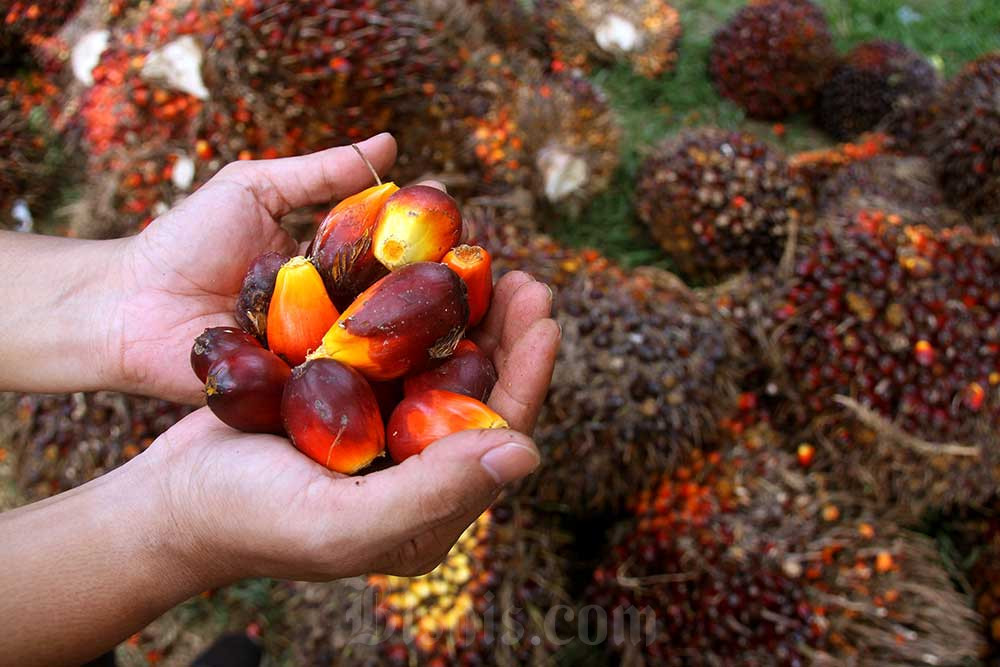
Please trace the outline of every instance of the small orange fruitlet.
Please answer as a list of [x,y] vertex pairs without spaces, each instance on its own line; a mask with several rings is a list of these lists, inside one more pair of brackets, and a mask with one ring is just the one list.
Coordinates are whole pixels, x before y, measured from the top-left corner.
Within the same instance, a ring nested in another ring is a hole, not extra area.
[[289,258],[277,252],[268,252],[257,257],[252,263],[245,276],[235,309],[235,317],[238,325],[245,331],[255,336],[264,344],[267,339],[267,315],[278,272]]
[[291,375],[291,370],[287,364],[273,353],[259,346],[255,347],[246,345],[214,363],[209,370],[205,385],[208,406],[219,419],[228,425],[241,431],[253,433],[282,433],[281,403],[285,385]]
[[345,365],[330,359],[313,359],[295,368],[286,387],[282,403],[282,411],[285,427],[295,446],[315,461],[336,472],[351,474],[365,467],[385,450],[384,426],[374,393],[364,378],[356,371]]
[[261,347],[257,339],[252,335],[240,329],[232,327],[215,327],[207,329],[195,339],[190,356],[190,363],[197,377],[204,383],[207,378],[210,367],[217,361],[240,349],[242,346]]
[[355,368],[371,380],[390,380],[423,370],[435,360],[446,358],[452,354],[463,335],[468,318],[468,309],[464,284],[455,273],[443,265],[435,262],[422,262],[409,265],[383,278],[359,296],[323,337],[323,346],[312,356],[332,358]]
[[386,274],[388,270],[373,256],[373,234],[378,215],[386,200],[400,189],[392,182],[374,186],[343,200],[331,210],[319,227],[308,254],[313,260],[326,284],[331,297],[338,308],[346,308],[356,296]]
[[488,311],[492,297],[493,287],[493,280],[490,253],[480,246],[461,245],[454,248],[443,258],[442,262],[458,274],[463,280],[467,286],[470,315],[469,327],[477,326]]
[[279,271],[268,313],[268,344],[270,349],[294,366],[303,362],[310,351],[319,347],[324,335],[337,319],[339,314],[329,297],[318,271],[309,260],[303,257],[295,257],[287,262]]
[[462,218],[456,202],[447,194],[433,187],[421,185],[415,185],[402,188],[386,200],[378,216],[373,237],[374,255],[391,272],[415,262],[438,262],[459,242],[462,231]]
[[508,424],[502,417],[480,401],[470,397],[446,391],[430,390],[404,398],[392,415],[387,426],[387,442],[390,455],[398,463],[421,452],[434,442],[457,432],[476,429],[508,428]]
[[476,344],[466,339],[460,342],[452,356],[433,365],[429,369],[407,378],[404,384],[404,392],[407,397],[430,390],[443,390],[468,396],[484,402],[488,399],[497,380],[497,374],[493,364]]

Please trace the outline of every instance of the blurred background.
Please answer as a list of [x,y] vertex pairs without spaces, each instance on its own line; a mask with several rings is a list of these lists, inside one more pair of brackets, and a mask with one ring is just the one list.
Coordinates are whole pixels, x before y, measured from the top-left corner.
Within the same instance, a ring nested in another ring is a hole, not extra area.
[[[400,184],[430,177],[444,181],[500,272],[522,268],[553,285],[565,343],[538,434],[545,466],[476,523],[435,573],[413,580],[373,575],[358,582],[321,585],[257,580],[202,594],[167,615],[117,649],[121,665],[185,665],[223,631],[247,632],[266,648],[265,664],[1000,665],[1000,447],[995,436],[1000,411],[1000,3],[929,0],[521,0],[0,0],[0,226],[25,232],[105,239],[139,232],[229,162],[300,154],[392,131],[401,155],[390,177]],[[104,392],[54,396],[0,395],[0,510],[76,487],[137,455],[189,409],[160,401]],[[578,622],[588,604],[611,618],[616,608],[649,608],[655,620],[635,642],[585,636]],[[490,641],[483,619],[509,609],[524,635],[503,645]],[[358,614],[375,617],[391,636],[374,647],[349,643]],[[329,206],[289,214],[284,224],[306,239]],[[361,610],[364,585],[380,593],[374,610]]]

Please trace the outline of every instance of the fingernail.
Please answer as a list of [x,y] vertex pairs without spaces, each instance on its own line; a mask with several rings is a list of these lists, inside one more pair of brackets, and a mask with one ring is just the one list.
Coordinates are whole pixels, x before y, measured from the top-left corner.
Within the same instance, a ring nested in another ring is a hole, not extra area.
[[518,443],[511,442],[500,446],[489,451],[481,457],[480,463],[483,468],[500,486],[523,478],[535,470],[540,462],[539,454],[534,448]]
[[550,299],[550,303],[554,302],[554,293],[552,288],[547,283],[543,283],[548,291]]

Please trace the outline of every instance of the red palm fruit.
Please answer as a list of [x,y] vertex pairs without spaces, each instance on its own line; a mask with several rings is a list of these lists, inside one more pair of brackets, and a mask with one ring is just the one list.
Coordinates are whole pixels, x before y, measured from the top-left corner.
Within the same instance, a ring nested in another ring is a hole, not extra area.
[[285,390],[282,406],[285,427],[295,446],[315,461],[336,472],[351,474],[363,468],[383,452],[385,447],[385,432],[377,401],[372,389],[361,375],[351,368],[331,359],[314,359],[295,368]]
[[508,424],[502,417],[480,401],[467,396],[447,391],[431,390],[405,397],[390,417],[386,430],[388,449],[393,460],[399,463],[409,457],[420,453],[435,441],[465,430],[508,428]]
[[470,312],[469,327],[474,327],[482,320],[489,308],[491,302],[493,289],[492,262],[488,251],[479,246],[472,246],[463,244],[454,248],[443,258],[442,262],[460,276],[466,284]]
[[372,238],[378,214],[386,200],[399,189],[394,183],[386,183],[372,187],[345,199],[332,209],[320,225],[309,251],[309,255],[317,266],[331,296],[338,308],[346,308],[357,295],[386,274],[387,270],[374,256],[372,249]]
[[462,337],[468,320],[468,308],[464,283],[453,271],[439,263],[421,262],[404,267],[382,279],[359,296],[323,337],[323,345],[313,356],[332,358],[355,368],[371,380],[390,380],[423,370],[435,360],[450,357]]
[[376,399],[378,403],[383,421],[387,421],[404,396],[404,387],[402,379],[381,382],[375,381],[369,382]]
[[493,387],[497,380],[497,374],[492,362],[476,344],[467,339],[460,342],[453,355],[423,372],[405,379],[404,394],[410,396],[430,390],[443,390],[468,396],[484,402],[488,399]]
[[284,389],[292,371],[285,362],[273,353],[263,348],[246,345],[231,354],[217,361],[210,367],[205,384],[208,406],[219,419],[228,425],[241,431],[253,433],[282,433],[281,403]]
[[268,252],[257,257],[248,270],[238,297],[235,312],[237,324],[245,331],[255,336],[262,342],[267,342],[267,316],[278,273],[289,257],[277,252]]
[[374,233],[374,255],[390,272],[417,262],[438,262],[459,242],[462,230],[462,218],[456,202],[447,194],[433,187],[422,185],[413,185],[401,189],[386,200],[379,214]]
[[294,366],[304,362],[309,352],[319,347],[324,335],[337,320],[339,313],[330,299],[320,274],[310,261],[303,257],[295,257],[287,262],[279,271],[268,312],[268,327],[267,338],[270,349]]
[[195,339],[190,356],[190,363],[196,375],[202,382],[206,381],[210,368],[214,363],[245,346],[261,348],[259,341],[253,336],[235,327],[214,327],[207,329]]

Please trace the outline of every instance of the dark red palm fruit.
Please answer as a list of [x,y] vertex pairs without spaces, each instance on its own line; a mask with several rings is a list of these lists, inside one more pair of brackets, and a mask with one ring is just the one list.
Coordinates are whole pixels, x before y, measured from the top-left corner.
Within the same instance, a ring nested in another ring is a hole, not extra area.
[[385,433],[378,403],[371,387],[358,372],[346,365],[331,359],[313,359],[295,368],[285,390],[282,405],[285,428],[297,448],[316,462],[333,471],[345,474],[352,474],[365,467],[385,450]]
[[285,386],[291,375],[291,369],[281,358],[266,349],[247,345],[214,363],[209,370],[205,385],[208,406],[221,421],[238,430],[250,433],[283,433],[281,411],[282,397]]
[[252,335],[240,329],[233,327],[215,327],[207,329],[196,338],[191,351],[190,360],[191,366],[199,380],[204,383],[207,378],[210,368],[214,363],[245,346],[260,348],[260,342]]
[[488,310],[491,302],[493,290],[492,262],[488,251],[479,246],[463,245],[454,248],[442,259],[442,263],[449,267],[461,277],[466,285],[470,312],[469,327],[474,327],[480,323]]
[[386,200],[378,215],[373,236],[373,254],[389,271],[395,271],[407,265],[419,262],[438,262],[460,241],[463,228],[462,217],[456,201],[446,193],[434,187],[423,185],[412,185],[401,189]]
[[289,257],[277,252],[268,252],[257,257],[248,270],[236,303],[235,316],[237,323],[243,330],[257,337],[260,342],[266,344],[267,338],[267,316],[278,273]]
[[421,373],[408,377],[404,383],[404,395],[411,396],[429,390],[443,390],[468,396],[484,402],[488,399],[497,380],[497,374],[492,362],[476,344],[466,339],[461,341],[452,356],[436,364]]
[[338,309],[343,311],[362,292],[389,272],[372,254],[372,235],[379,212],[387,199],[399,189],[394,183],[386,183],[369,188],[342,201],[331,210],[319,227],[308,254],[320,272],[331,298]]
[[421,452],[434,442],[461,431],[510,427],[502,417],[479,400],[467,396],[446,391],[430,390],[404,398],[390,418],[386,430],[387,445],[391,457],[398,463]]
[[370,380],[390,380],[424,370],[435,360],[450,357],[463,335],[469,317],[465,284],[450,268],[435,262],[421,262],[406,266],[382,279],[359,296],[324,337],[322,346],[313,356],[335,359],[358,370]]

